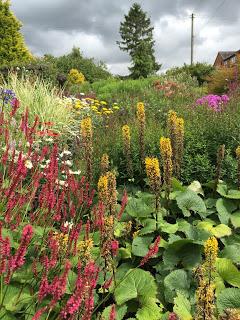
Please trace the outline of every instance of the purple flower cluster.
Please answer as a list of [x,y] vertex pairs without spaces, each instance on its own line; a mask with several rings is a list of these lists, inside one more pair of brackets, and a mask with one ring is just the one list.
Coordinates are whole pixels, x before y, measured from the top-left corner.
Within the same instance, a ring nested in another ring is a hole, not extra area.
[[227,104],[230,99],[229,98],[227,95],[220,95],[222,96],[210,94],[205,96],[204,96],[201,98],[197,99],[196,104],[197,106],[201,105],[205,105],[211,109],[217,112],[218,112],[222,111],[223,107]]

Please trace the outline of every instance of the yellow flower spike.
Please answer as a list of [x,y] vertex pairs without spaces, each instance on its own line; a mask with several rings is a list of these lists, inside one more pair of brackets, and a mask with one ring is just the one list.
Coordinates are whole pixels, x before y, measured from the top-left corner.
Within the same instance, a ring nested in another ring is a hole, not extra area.
[[169,138],[161,137],[160,140],[160,150],[163,161],[164,180],[166,188],[167,196],[169,196],[169,194],[171,186],[171,182],[173,166],[172,163],[172,150],[171,141]]
[[141,102],[140,101],[137,105],[137,115],[138,121],[145,124],[145,108],[143,103]]
[[89,117],[82,119],[80,126],[80,131],[83,143],[84,151],[85,154],[86,170],[88,181],[91,182],[92,180],[92,173],[93,153],[93,134],[92,121],[90,117]]
[[133,174],[132,164],[131,149],[131,135],[130,128],[128,125],[124,125],[122,128],[122,136],[124,152],[126,159],[127,167],[127,171],[129,178],[132,178]]
[[98,182],[98,194],[99,202],[100,200],[103,204],[107,205],[109,200],[109,196],[108,181],[108,176],[106,175],[101,175]]
[[218,243],[217,239],[213,236],[214,237],[210,237],[204,244],[204,251],[206,262],[209,262],[214,265],[215,262],[217,258],[218,254]]
[[101,165],[101,170],[102,174],[106,174],[106,173],[109,169],[109,158],[108,154],[104,153],[106,154],[103,154],[101,159],[101,163],[100,167]]
[[149,180],[150,187],[155,194],[156,194],[160,191],[161,179],[160,168],[158,159],[156,158],[147,157],[145,160],[145,163],[146,173]]
[[239,145],[236,149],[236,155],[239,160],[240,158],[240,147]]

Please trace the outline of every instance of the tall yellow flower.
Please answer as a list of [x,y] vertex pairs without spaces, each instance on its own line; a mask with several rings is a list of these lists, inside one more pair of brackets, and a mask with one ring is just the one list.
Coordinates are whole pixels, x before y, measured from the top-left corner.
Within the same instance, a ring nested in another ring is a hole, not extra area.
[[80,126],[80,131],[82,139],[85,157],[86,165],[86,170],[88,181],[91,182],[92,180],[92,173],[93,151],[93,140],[92,142],[93,136],[92,121],[90,117],[89,117],[82,119]]
[[146,157],[145,162],[146,173],[149,180],[150,187],[155,194],[158,194],[160,190],[161,182],[161,176],[159,162],[157,158]]
[[102,174],[106,174],[106,173],[109,169],[109,157],[105,152],[102,156],[101,161],[101,172]]
[[137,105],[137,115],[138,125],[139,137],[140,155],[142,165],[144,164],[145,154],[145,121],[146,123],[145,114],[145,108],[143,103],[141,102],[140,101]]
[[170,110],[168,114],[168,129],[171,141],[172,147],[172,152],[173,168],[174,172],[177,177],[180,177],[181,172],[181,168],[183,156],[184,146],[184,119],[177,116],[176,112],[172,110]]
[[164,180],[167,193],[168,196],[170,191],[171,185],[172,173],[173,169],[172,160],[172,150],[171,141],[169,138],[161,137],[160,140],[160,150],[163,161]]
[[98,181],[98,195],[99,201],[100,201],[105,205],[107,205],[109,200],[109,195],[108,180],[108,176],[106,175],[101,175]]
[[214,319],[215,303],[214,304],[215,296],[215,285],[214,276],[216,269],[215,265],[218,254],[218,243],[216,237],[211,237],[204,243],[204,249],[205,259],[203,264],[197,269],[198,283],[198,288],[196,292],[197,304],[197,313],[196,320],[201,320],[206,319],[210,320]]
[[128,177],[132,177],[133,173],[132,165],[131,148],[131,135],[130,128],[128,125],[124,125],[122,128],[122,136],[124,153],[126,160]]

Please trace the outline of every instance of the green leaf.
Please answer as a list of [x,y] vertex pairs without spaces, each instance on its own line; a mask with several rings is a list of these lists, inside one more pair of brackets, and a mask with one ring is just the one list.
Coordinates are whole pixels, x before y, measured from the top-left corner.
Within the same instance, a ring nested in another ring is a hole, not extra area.
[[124,247],[119,248],[118,253],[122,260],[131,258],[131,247],[129,246],[130,247],[122,248]]
[[173,309],[175,313],[176,313],[180,320],[192,320],[193,318],[191,314],[191,305],[189,301],[183,294],[179,293],[178,293],[176,298],[174,300],[174,307]]
[[226,198],[231,199],[240,199],[240,191],[238,190],[228,190],[227,186],[224,184],[218,184],[217,191],[220,195]]
[[114,293],[116,302],[119,306],[133,299],[137,299],[141,302],[145,302],[146,299],[151,299],[156,300],[157,288],[154,277],[148,272],[138,268],[129,270],[125,277],[119,284],[116,288]]
[[197,265],[201,262],[201,252],[202,246],[200,245],[196,242],[192,240],[186,239],[182,239],[174,242],[170,244],[169,245],[164,252],[163,255],[164,264],[171,269],[175,266],[180,263],[187,269],[191,269]]
[[190,190],[186,190],[186,191],[180,193],[176,198],[176,199],[178,206],[182,211],[184,216],[188,217],[191,216],[191,211],[195,212],[193,213],[198,213],[203,219],[206,215],[206,207],[204,202],[201,197],[197,195],[194,191]]
[[216,263],[216,267],[217,271],[224,281],[233,286],[240,288],[240,272],[237,268],[232,262],[231,260],[224,258],[218,258]]
[[[127,312],[127,305],[123,304],[125,305],[120,306],[116,306],[116,320],[122,320],[126,314]],[[109,320],[111,310],[112,306],[107,306],[109,307],[105,308],[102,314],[102,318],[100,319],[105,320]]]
[[240,228],[240,211],[236,211],[238,212],[234,212],[230,217],[231,222],[234,227],[236,228]]
[[151,244],[154,237],[152,236],[141,236],[143,237],[138,237],[134,238],[133,242],[132,243],[132,253],[136,256],[143,257],[148,253],[150,244]]
[[235,244],[231,245],[228,245],[221,251],[220,256],[222,258],[226,258],[231,260],[235,263],[240,264],[240,244]]
[[148,319],[155,320],[159,320],[161,315],[161,311],[162,309],[153,301],[156,299],[147,299],[142,306],[137,312],[136,315],[136,319],[141,320],[150,320]]
[[217,300],[217,304],[218,312],[222,315],[226,309],[236,309],[240,308],[240,289],[236,288],[226,288],[218,295]]
[[167,222],[161,218],[161,219],[158,220],[158,227],[159,231],[164,232],[169,234],[173,234],[177,232],[178,230],[178,223],[172,224],[171,224]]
[[216,203],[216,207],[220,221],[224,224],[228,224],[230,217],[231,213],[236,209],[236,205],[231,200],[227,199],[219,198]]
[[204,196],[204,192],[201,185],[199,181],[196,180],[192,182],[188,187],[188,189],[193,191],[198,194],[202,194],[200,195]]
[[10,285],[8,285],[8,290],[7,288],[6,294],[3,305],[4,305],[5,309],[9,311],[14,312],[18,311],[22,309],[24,305],[27,305],[32,300],[32,296],[31,296],[29,291],[26,287],[22,290],[21,291],[21,287]]
[[190,283],[188,280],[187,272],[186,271],[182,269],[178,269],[173,271],[164,278],[164,285],[165,289],[164,291],[165,297],[168,302],[172,303],[177,294],[177,291],[184,293],[187,295],[190,287]]
[[137,218],[135,217],[142,218],[151,217],[151,215],[153,212],[154,211],[152,207],[148,206],[142,199],[131,198],[128,202],[127,206],[126,207],[126,212],[131,216]]
[[231,235],[232,231],[231,232],[231,228],[230,228],[224,224],[221,224],[217,226],[212,228],[212,233],[215,237],[220,238],[222,237]]
[[156,220],[154,219],[144,219],[142,222],[142,223],[144,227],[142,228],[138,234],[139,235],[143,235],[147,234],[152,233],[156,230]]

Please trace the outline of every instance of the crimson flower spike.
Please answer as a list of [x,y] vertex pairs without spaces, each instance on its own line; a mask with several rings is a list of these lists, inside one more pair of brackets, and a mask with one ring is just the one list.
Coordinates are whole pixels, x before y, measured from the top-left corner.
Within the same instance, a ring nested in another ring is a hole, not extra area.
[[148,262],[148,260],[158,253],[159,247],[159,245],[161,238],[162,237],[158,236],[151,247],[148,252],[143,258],[140,263],[140,266],[142,266]]

